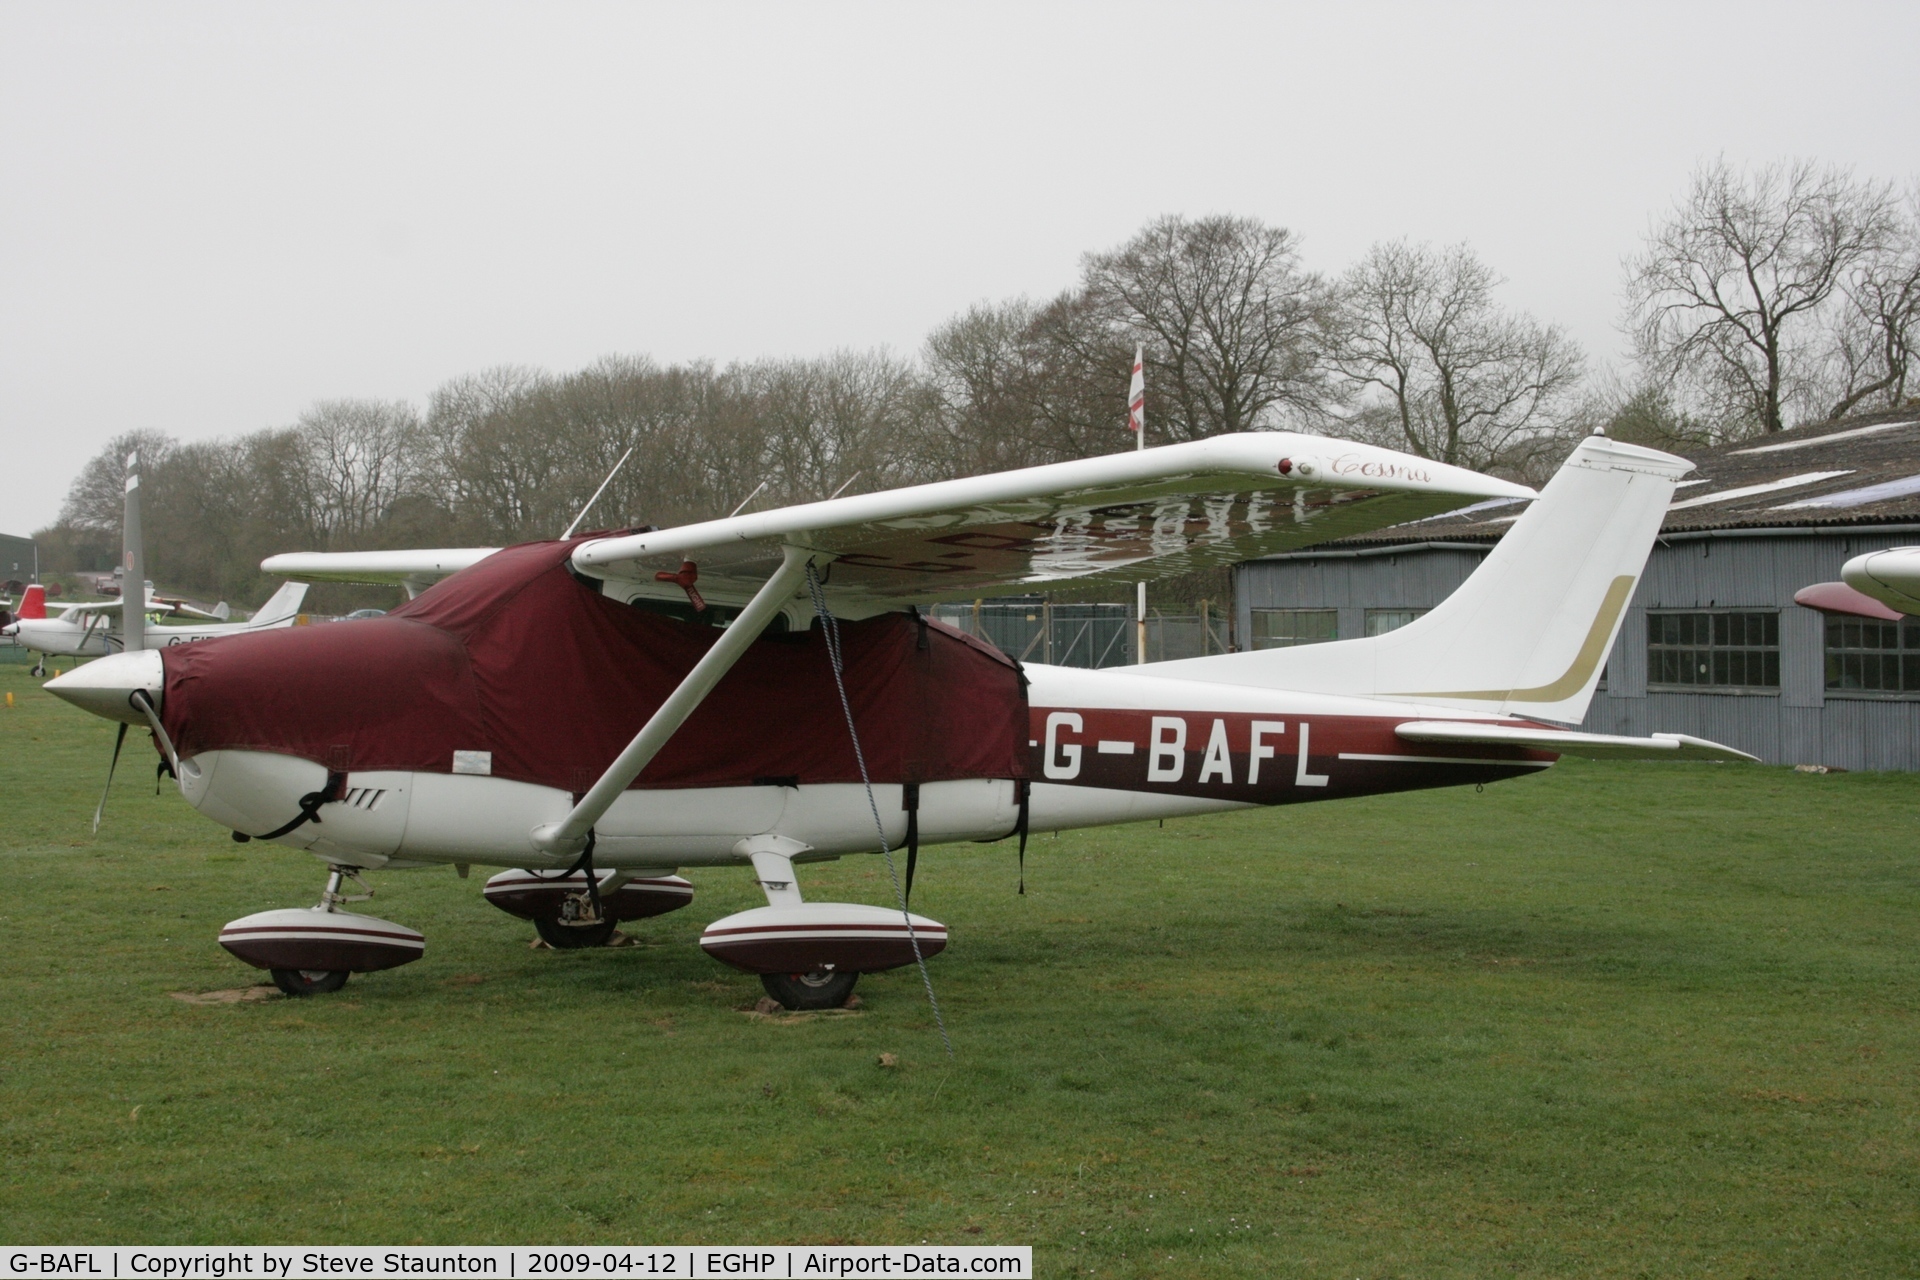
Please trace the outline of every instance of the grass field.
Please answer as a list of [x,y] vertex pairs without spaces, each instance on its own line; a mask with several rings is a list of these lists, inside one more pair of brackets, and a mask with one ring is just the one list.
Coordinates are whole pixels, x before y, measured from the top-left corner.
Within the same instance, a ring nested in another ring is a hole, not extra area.
[[[232,843],[169,790],[153,795],[150,752],[130,753],[99,837],[87,833],[112,728],[52,701],[15,665],[0,673],[17,704],[0,719],[0,1238],[17,1242],[1032,1242],[1042,1276],[1895,1276],[1920,1272],[1920,1027],[1916,1023],[1919,778],[1710,766],[1563,765],[1543,777],[1493,786],[1038,838],[1018,898],[1011,844],[931,850],[914,904],[953,926],[953,947],[932,966],[959,1058],[947,1065],[913,971],[862,979],[859,1013],[790,1021],[751,1017],[758,983],[710,962],[694,944],[704,922],[760,901],[743,872],[696,871],[693,908],[634,928],[643,945],[585,954],[528,950],[530,932],[448,871],[377,874],[375,912],[426,932],[427,958],[324,998],[201,1008],[168,996],[255,983],[213,940],[228,918],[316,898],[323,869],[302,854]],[[808,869],[809,897],[888,900],[878,858]]]

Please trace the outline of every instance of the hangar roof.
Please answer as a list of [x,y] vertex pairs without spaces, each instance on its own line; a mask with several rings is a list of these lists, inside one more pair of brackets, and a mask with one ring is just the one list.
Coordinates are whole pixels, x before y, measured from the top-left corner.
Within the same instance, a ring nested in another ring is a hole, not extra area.
[[[1697,465],[1678,488],[1662,531],[1667,534],[1718,529],[1805,527],[1851,527],[1920,522],[1920,406],[1903,410],[1860,415],[1683,454]],[[1491,540],[1503,534],[1524,507],[1501,499],[1346,540],[1344,545]]]

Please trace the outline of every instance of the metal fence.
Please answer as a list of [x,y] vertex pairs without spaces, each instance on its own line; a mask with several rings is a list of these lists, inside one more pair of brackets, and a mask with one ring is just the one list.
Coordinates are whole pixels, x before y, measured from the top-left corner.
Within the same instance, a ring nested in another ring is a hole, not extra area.
[[[1124,604],[1055,603],[1036,596],[935,606],[932,617],[983,639],[1021,661],[1086,668],[1122,666],[1137,663],[1137,634],[1132,607]],[[1146,635],[1148,662],[1196,657],[1233,651],[1230,614],[1213,608],[1192,615],[1168,615],[1150,607]]]

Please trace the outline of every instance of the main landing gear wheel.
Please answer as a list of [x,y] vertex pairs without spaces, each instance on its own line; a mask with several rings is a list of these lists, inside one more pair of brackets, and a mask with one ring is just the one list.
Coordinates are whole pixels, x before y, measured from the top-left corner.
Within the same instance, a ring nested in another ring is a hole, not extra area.
[[792,1010],[823,1010],[843,1007],[851,995],[859,976],[858,972],[839,972],[820,970],[804,974],[761,974],[761,980],[768,995],[785,1008]]
[[30,668],[29,675],[35,678],[44,678],[47,674],[47,670],[43,662],[39,662]]
[[555,949],[583,949],[603,947],[610,941],[617,925],[611,920],[604,920],[594,924],[576,925],[554,920],[535,918],[534,924],[539,937]]
[[291,997],[300,997],[337,992],[348,982],[350,972],[342,970],[302,970],[277,968],[269,971],[274,982],[282,992]]

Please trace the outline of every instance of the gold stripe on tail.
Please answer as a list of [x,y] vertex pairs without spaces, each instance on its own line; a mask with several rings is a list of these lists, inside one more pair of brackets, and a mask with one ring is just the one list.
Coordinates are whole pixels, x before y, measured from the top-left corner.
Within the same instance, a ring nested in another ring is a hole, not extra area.
[[1549,703],[1561,701],[1579,692],[1598,668],[1603,659],[1617,619],[1629,600],[1636,581],[1635,575],[1619,575],[1611,583],[1584,641],[1570,666],[1559,678],[1545,685],[1526,689],[1401,693],[1383,696],[1488,700],[1508,700]]

